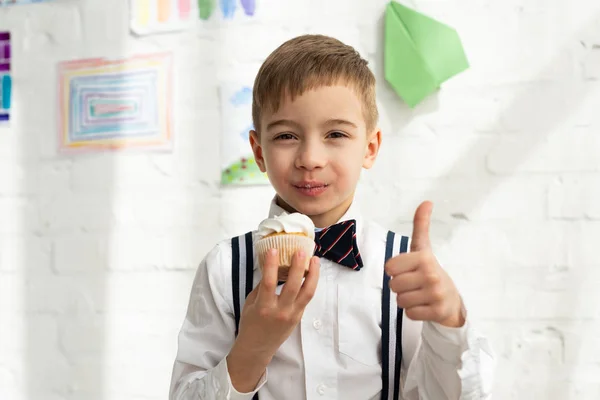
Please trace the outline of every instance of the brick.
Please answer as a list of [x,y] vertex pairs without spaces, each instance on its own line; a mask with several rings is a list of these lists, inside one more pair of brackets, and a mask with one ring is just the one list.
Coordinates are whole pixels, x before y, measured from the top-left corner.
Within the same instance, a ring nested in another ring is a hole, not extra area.
[[584,79],[593,81],[600,80],[600,43],[593,43],[591,51],[588,53],[583,62],[583,74]]
[[27,333],[25,345],[28,347],[22,351],[26,354],[23,369],[26,378],[27,390],[30,393],[55,393],[59,394],[67,390],[69,383],[69,377],[71,368],[62,353],[58,343],[57,319],[53,316],[43,315],[30,315],[27,316],[27,324],[25,327]]
[[[118,326],[119,330],[111,330],[106,332],[106,363],[113,365],[129,365],[153,363],[171,368],[176,348],[175,340],[185,317],[178,313],[151,311],[146,313],[141,313],[137,311],[115,311],[107,314],[107,323],[111,326]],[[148,352],[147,348],[155,348],[155,352]]]
[[9,160],[9,162],[4,162],[0,161],[0,182],[3,182],[0,186],[0,196],[11,196],[31,194],[31,190],[27,186],[27,171],[25,167],[21,165],[18,165],[16,160]]
[[99,272],[108,269],[108,256],[110,252],[107,235],[88,233],[80,234],[64,235],[56,237],[53,241],[53,259],[52,264],[55,271],[60,274]]
[[219,231],[213,232],[208,232],[197,229],[150,230],[130,229],[116,231],[110,235],[89,233],[85,234],[64,235],[56,238],[53,244],[53,269],[61,275],[99,273],[106,274],[110,271],[145,271],[168,270],[195,270],[204,256],[223,238],[219,236]]
[[556,82],[535,82],[522,85],[513,94],[511,102],[506,105],[499,117],[502,126],[506,131],[519,133],[519,137],[514,138],[520,140],[520,146],[516,150],[522,149],[527,152],[549,139],[554,138],[554,134],[565,132],[564,138],[568,140],[573,138],[572,126],[588,126],[592,118],[597,119],[597,114],[585,109],[596,103],[599,95],[598,86],[570,79]]
[[79,13],[80,14],[82,37],[87,45],[97,48],[107,43],[113,43],[117,45],[122,45],[124,38],[128,36],[129,32],[129,22],[130,16],[128,4],[118,0],[106,0],[103,4],[95,3],[91,3],[85,7],[80,8]]
[[597,238],[600,237],[600,221],[587,221],[584,223],[580,222],[576,222],[569,224],[568,237],[568,243],[565,251],[567,254],[570,264],[585,266],[590,267],[599,265],[598,261]]
[[457,177],[474,176],[480,171],[493,142],[488,138],[473,135],[459,139],[438,137],[434,140],[429,138],[423,139],[416,137],[388,137],[386,146],[382,146],[378,160],[372,170],[375,175],[391,184],[400,183],[408,177],[412,178]]
[[52,248],[49,240],[38,236],[12,235],[2,235],[0,238],[0,272],[36,271],[43,270],[50,271],[52,255]]
[[[478,293],[476,301],[470,301],[470,310],[475,316],[501,320],[512,319],[598,319],[599,312],[595,304],[600,300],[600,296],[595,292],[584,293],[587,297],[586,301],[576,301],[576,307],[569,303],[564,301],[565,293],[555,292],[545,292],[533,294],[529,291],[522,292],[500,293]],[[474,292],[467,292],[467,298],[475,298]]]
[[150,229],[154,228],[161,229],[178,227],[179,228],[193,228],[218,225],[219,213],[215,211],[220,208],[219,199],[211,193],[203,189],[196,191],[153,192],[151,196],[141,191],[117,195],[112,209],[119,226],[129,227],[133,226],[143,229]]
[[105,352],[105,345],[108,323],[106,314],[84,313],[77,315],[70,315],[61,317],[61,323],[59,329],[58,345],[66,358],[71,363],[77,363],[88,362],[101,359]]
[[557,48],[556,44],[566,33],[564,24],[556,24],[555,21],[565,16],[568,9],[564,4],[556,2],[512,2],[470,1],[465,4],[470,13],[464,13],[450,3],[440,4],[437,0],[418,4],[421,9],[435,15],[458,31],[472,67],[458,79],[465,77],[472,85],[496,85],[506,83],[519,83],[534,80],[556,80],[572,74],[573,64],[566,49]]
[[71,47],[80,43],[82,36],[81,15],[77,6],[66,4],[51,7],[47,6],[43,12],[29,14],[27,20],[27,29],[35,34],[45,34],[49,36],[48,40],[56,46]]
[[0,235],[17,234],[31,234],[40,231],[41,223],[35,202],[31,197],[0,197]]
[[141,274],[133,273],[111,273],[105,277],[105,305],[107,309],[122,312],[169,312],[183,317],[187,308],[191,286],[194,278],[195,270],[187,271],[158,272]]
[[[168,390],[170,383],[170,378],[172,370],[172,365],[161,366],[151,363],[144,367],[144,374],[130,374],[133,365],[117,365],[111,366],[111,372],[108,378],[108,391],[111,395],[110,399],[114,398],[112,393],[120,393],[121,396],[127,395],[132,396],[136,396],[141,399],[154,399],[157,392]],[[125,399],[131,397],[120,397]]]
[[362,181],[358,198],[364,212],[377,217],[396,214],[407,221],[412,221],[416,209],[423,200],[431,200],[434,204],[433,219],[451,225],[464,221],[481,221],[518,219],[532,221],[541,221],[547,218],[547,190],[552,178],[531,176],[491,177],[484,176],[428,179],[408,179],[391,187],[379,174],[367,174]]
[[500,139],[491,149],[487,159],[487,166],[490,172],[499,175],[506,175],[516,173],[549,173],[572,172],[594,172],[600,170],[600,159],[596,155],[596,151],[589,151],[600,147],[600,137],[584,128],[580,128],[561,135],[557,134],[546,137],[547,132],[534,133],[525,138],[521,137],[515,137]]
[[10,366],[9,371],[17,370],[17,375],[20,376],[18,368],[19,364],[18,361],[22,359],[22,351],[26,348],[25,323],[25,319],[22,313],[23,309],[21,303],[23,302],[20,278],[13,276],[0,275],[0,287],[3,291],[0,294],[0,315],[2,315],[2,324],[0,327],[0,365]]
[[[199,192],[186,192],[182,197],[205,196],[204,191],[208,191],[212,194],[216,192],[215,184],[220,178],[220,170],[218,166],[218,153],[210,153],[201,158],[198,157],[201,137],[195,138],[190,128],[184,138],[176,141],[176,146],[180,151],[180,155],[176,157],[171,154],[155,154],[151,155],[139,154],[118,155],[90,158],[79,160],[72,172],[71,187],[75,192],[101,192],[105,194],[110,193],[130,193],[140,191],[150,191],[149,195],[155,196],[166,191],[179,191],[187,189],[192,189]],[[213,182],[206,178],[213,176]],[[185,119],[191,122],[200,121]],[[200,115],[206,117],[206,112]]]
[[34,313],[54,315],[58,314],[99,312],[106,309],[105,299],[107,295],[107,277],[103,274],[90,271],[84,275],[64,277],[39,273],[29,276],[24,289],[24,294],[27,300],[19,309]]
[[[164,188],[173,185],[175,181],[173,167],[165,169],[158,168],[153,165],[153,157],[141,154],[124,157],[117,155],[108,155],[78,160],[77,164],[72,173],[72,187],[74,191],[79,192],[101,191],[105,192],[123,191],[124,188],[128,188],[132,191],[149,187]],[[173,157],[168,157],[173,165]]]
[[220,233],[221,237],[227,238],[242,234],[251,230],[257,229],[258,225],[263,219],[267,218],[271,201],[275,193],[271,187],[266,186],[252,187],[228,188],[222,191],[220,200],[221,208],[221,214],[220,221],[223,232]]
[[[183,321],[183,316],[178,314],[160,313],[152,312],[143,314],[136,312],[117,312],[111,314],[110,325],[119,326],[120,330],[112,330],[107,338],[106,361],[109,366],[107,377],[107,381],[111,383],[108,390],[117,393],[127,393],[133,396],[146,396],[150,397],[169,386],[172,367],[176,350],[176,338],[180,327]],[[126,373],[135,369],[140,365],[154,365],[146,373],[138,375]],[[149,348],[155,349],[151,352],[147,352]]]
[[556,219],[567,219],[571,220],[584,219],[600,219],[600,175],[592,174],[587,176],[583,175],[556,178],[553,183],[549,188],[548,199],[550,217]]
[[107,268],[111,270],[132,271],[155,270],[191,270],[195,271],[202,259],[216,244],[219,240],[218,234],[204,231],[178,229],[173,232],[149,233],[140,231],[126,232],[120,232],[110,236],[110,253]]
[[[304,28],[295,24],[284,27],[278,24],[274,26],[262,25],[249,25],[239,25],[230,29],[220,31],[219,39],[219,51],[215,56],[217,61],[217,65],[228,66],[238,66],[243,63],[260,63],[277,47],[287,40],[304,33]],[[239,39],[244,37],[244,41]]]
[[49,161],[41,162],[39,166],[36,166],[37,170],[32,170],[31,166],[28,171],[31,176],[29,179],[29,186],[33,186],[33,188],[38,195],[44,197],[66,192],[70,189],[71,185],[73,162],[72,160],[53,160]]
[[115,208],[113,195],[109,192],[105,192],[101,194],[90,192],[66,192],[47,196],[42,198],[39,211],[45,231],[49,234],[63,234],[70,233],[74,231],[106,231],[116,224]]
[[415,122],[424,124],[435,132],[439,137],[453,136],[465,136],[476,133],[497,133],[505,129],[502,123],[501,116],[510,105],[514,97],[514,88],[510,86],[497,86],[485,89],[478,86],[464,87],[458,87],[447,85],[435,95],[439,109],[432,113],[415,115]]
[[455,230],[450,240],[446,244],[455,256],[455,261],[469,265],[483,265],[491,263],[505,266],[503,268],[529,266],[544,266],[551,265],[562,266],[567,264],[568,260],[564,250],[566,243],[566,224],[554,223],[520,224],[512,221],[480,224],[467,224]]
[[42,193],[46,194],[61,191],[67,190],[69,186],[69,173],[70,161],[58,161],[52,164],[13,157],[5,159],[0,155],[0,184],[0,196],[11,197],[23,197],[32,196]]

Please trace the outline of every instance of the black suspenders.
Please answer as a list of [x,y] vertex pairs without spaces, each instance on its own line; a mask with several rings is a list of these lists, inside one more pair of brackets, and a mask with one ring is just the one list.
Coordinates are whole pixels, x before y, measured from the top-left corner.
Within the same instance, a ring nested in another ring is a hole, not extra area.
[[[391,300],[391,291],[389,288],[389,282],[390,278],[384,271],[383,278],[382,303],[382,322],[381,326],[382,332],[382,389],[381,400],[396,400],[401,398],[400,387],[400,378],[402,355],[402,331],[403,309],[397,307],[396,302]],[[387,235],[386,243],[385,258],[386,263],[396,253],[406,253],[408,249],[408,237],[402,235],[397,241],[395,233],[390,231]]]
[[[391,300],[392,296],[389,287],[389,277],[384,271],[383,276],[382,305],[382,321],[381,325],[382,333],[382,385],[381,400],[401,400],[400,385],[400,378],[402,355],[402,328],[403,310],[396,306],[396,302]],[[233,305],[236,327],[236,337],[239,330],[240,317],[246,298],[253,288],[253,252],[252,231],[242,236],[235,237],[231,240],[232,248],[232,283]],[[408,236],[397,236],[392,232],[388,232],[385,251],[385,261],[389,260],[395,253],[404,253],[408,251]],[[258,393],[252,399],[258,400]]]
[[[239,325],[241,314],[246,298],[253,289],[253,264],[254,266],[252,231],[246,234],[232,239],[232,288],[233,300],[236,328],[235,334],[237,338],[239,331]],[[253,398],[253,400],[259,400],[258,393]]]

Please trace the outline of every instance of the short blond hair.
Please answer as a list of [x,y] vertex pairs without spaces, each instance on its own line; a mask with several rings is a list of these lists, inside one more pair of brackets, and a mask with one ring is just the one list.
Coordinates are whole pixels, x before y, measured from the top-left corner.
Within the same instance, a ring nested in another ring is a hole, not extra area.
[[307,91],[324,86],[329,86],[341,83],[350,86],[361,97],[365,122],[368,130],[373,129],[378,122],[378,112],[376,102],[375,78],[368,66],[368,62],[352,47],[334,38],[322,35],[303,35],[287,41],[272,52],[263,63],[255,79],[253,90],[252,115],[255,130],[260,134],[260,119],[263,112],[277,112],[283,99],[288,95],[292,100]]

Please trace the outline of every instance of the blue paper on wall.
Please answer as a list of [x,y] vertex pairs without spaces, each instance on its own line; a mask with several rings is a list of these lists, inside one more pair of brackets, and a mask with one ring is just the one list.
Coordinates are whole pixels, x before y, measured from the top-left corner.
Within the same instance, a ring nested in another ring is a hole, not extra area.
[[24,4],[40,3],[43,2],[50,1],[52,0],[0,0],[0,7],[15,5]]

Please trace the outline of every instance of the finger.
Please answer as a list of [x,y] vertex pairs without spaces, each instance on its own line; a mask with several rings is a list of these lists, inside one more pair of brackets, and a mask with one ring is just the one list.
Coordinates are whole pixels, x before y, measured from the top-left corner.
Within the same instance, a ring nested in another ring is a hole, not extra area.
[[429,236],[430,220],[434,204],[429,201],[424,201],[417,209],[414,216],[413,225],[413,231],[411,239],[411,252],[427,249],[431,247]]
[[438,319],[439,312],[435,305],[422,305],[420,306],[412,307],[404,310],[406,316],[412,320],[419,321],[434,321]]
[[400,294],[402,293],[420,289],[424,286],[425,282],[425,278],[422,273],[414,272],[407,272],[394,276],[390,281],[389,285],[391,290],[396,293]]
[[408,309],[420,306],[425,306],[429,305],[430,301],[428,294],[422,290],[415,290],[413,291],[401,293],[397,295],[397,305],[401,308]]
[[317,257],[312,257],[311,259],[308,273],[301,288],[296,300],[296,306],[302,308],[306,307],[306,306],[310,301],[313,297],[316,290],[319,278],[320,272],[320,259]]
[[276,301],[277,274],[279,266],[279,262],[278,251],[275,249],[271,249],[267,252],[262,270],[263,275],[261,280],[260,287],[258,294],[258,301],[262,303]]
[[248,295],[245,302],[245,305],[253,304],[256,300],[259,292],[261,290],[260,287],[260,281],[258,284]]
[[419,266],[424,260],[424,254],[420,253],[403,253],[392,258],[387,261],[385,265],[385,270],[388,275],[392,277],[405,273],[417,270]]
[[304,251],[300,251],[294,255],[287,280],[282,289],[279,299],[279,304],[284,307],[293,305],[296,300],[297,296],[302,285],[302,281],[305,275],[306,255]]

